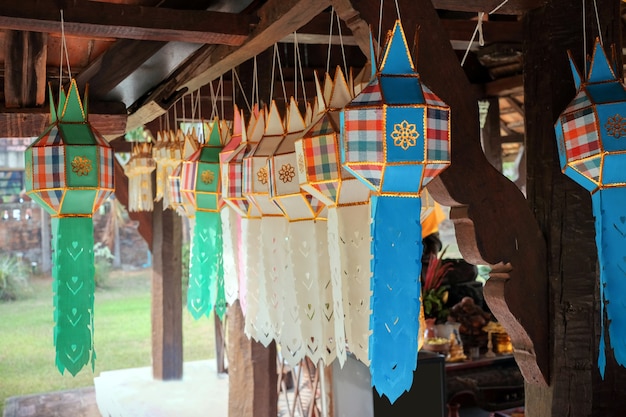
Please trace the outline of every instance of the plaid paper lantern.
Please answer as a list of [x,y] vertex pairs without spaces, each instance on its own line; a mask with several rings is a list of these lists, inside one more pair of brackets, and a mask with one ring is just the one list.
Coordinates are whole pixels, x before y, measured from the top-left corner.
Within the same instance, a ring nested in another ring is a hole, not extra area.
[[305,122],[298,108],[296,101],[292,97],[288,111],[286,132],[276,149],[268,159],[268,163],[270,191],[270,196],[290,221],[312,219],[316,218],[324,208],[324,204],[318,199],[307,192],[300,189],[299,170],[298,166],[299,162],[296,152],[296,140],[301,138],[305,127]]
[[67,96],[62,90],[57,107],[49,90],[51,114],[50,124],[25,152],[26,193],[52,216],[52,223],[54,312],[55,323],[54,342],[56,349],[56,366],[62,374],[66,369],[74,376],[91,360],[92,370],[95,365],[95,352],[93,347],[94,279],[94,240],[92,215],[114,190],[114,162],[112,149],[100,134],[92,128],[88,120],[87,107],[83,107],[75,80],[71,80]]
[[603,378],[606,365],[606,346],[612,348],[615,359],[621,366],[626,366],[626,282],[623,277],[626,266],[626,233],[624,208],[626,204],[626,172],[624,168],[626,155],[626,89],[617,76],[597,39],[587,77],[583,78],[570,57],[571,68],[576,88],[576,96],[560,116],[555,126],[555,130],[561,166],[564,173],[592,193],[592,207],[595,220],[597,250],[600,267],[600,289],[601,333],[599,349],[598,366]]
[[285,134],[285,128],[274,100],[270,107],[269,113],[265,112],[266,117],[263,121],[260,117],[257,123],[264,121],[265,125],[264,133],[257,143],[243,159],[244,178],[243,193],[250,203],[254,205],[258,211],[263,216],[283,216],[283,212],[280,208],[270,197],[270,177],[268,163],[268,159],[275,151]]
[[385,50],[379,70],[371,81],[352,102],[345,107],[342,116],[343,135],[342,160],[345,168],[358,177],[373,191],[381,195],[409,195],[418,196],[425,186],[450,164],[450,108],[443,101],[422,83],[413,65],[402,27],[397,21],[393,31],[392,37]]
[[391,403],[411,387],[417,362],[419,328],[421,255],[422,251],[422,230],[420,222],[421,194],[428,183],[450,164],[450,108],[422,83],[415,69],[401,24],[397,21],[383,51],[381,63],[371,82],[341,111],[341,159],[343,166],[373,191],[371,199],[372,271],[371,287],[372,291],[369,348],[371,383],[381,395],[386,395]]
[[296,149],[300,187],[322,201],[325,205],[330,206],[368,201],[370,192],[350,173],[341,164],[339,140],[340,130],[340,111],[352,98],[349,87],[339,66],[333,80],[326,74],[323,94],[317,77],[315,78],[317,91],[317,107],[321,109],[319,113],[303,134],[301,140],[296,141]]

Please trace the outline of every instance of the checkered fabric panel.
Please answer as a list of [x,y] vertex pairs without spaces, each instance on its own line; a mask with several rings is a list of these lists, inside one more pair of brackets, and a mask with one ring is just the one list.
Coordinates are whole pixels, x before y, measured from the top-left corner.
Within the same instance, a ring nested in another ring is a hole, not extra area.
[[62,138],[55,124],[51,129],[46,132],[36,140],[36,146],[41,147],[58,145],[62,145]]
[[374,79],[357,95],[351,103],[351,105],[356,105],[360,106],[365,105],[382,105],[382,96],[380,86],[378,79]]
[[592,108],[585,108],[572,112],[566,112],[562,114],[561,118],[566,146],[566,153],[568,162],[590,156],[599,152],[600,147],[599,138],[595,126],[596,119]]
[[33,163],[33,190],[49,189],[54,188],[62,188],[66,186],[65,177],[65,154],[63,146],[36,146],[32,147]]
[[[181,184],[180,188],[182,193],[188,192],[195,193],[197,177],[196,179],[197,169],[197,162],[183,162],[182,166],[181,179]],[[194,201],[193,199],[190,201]]]
[[112,191],[106,190],[99,190],[96,196],[95,203],[94,201],[93,211],[95,212],[106,200],[112,193]]
[[424,98],[426,103],[430,105],[437,106],[443,106],[448,107],[446,103],[441,99],[426,86],[422,83],[421,86],[422,86]]
[[170,199],[174,205],[179,205],[183,203],[182,195],[180,189],[180,171],[176,174],[169,177],[170,185]]
[[227,183],[227,187],[223,190],[223,195],[227,198],[237,198],[242,197],[243,168],[242,164],[238,162],[232,163],[227,163],[227,172],[226,174],[228,179]]
[[344,117],[344,127],[346,147],[345,157],[347,162],[384,162],[382,130],[383,131],[382,108],[373,108],[371,109],[357,109],[345,110]]
[[380,186],[382,174],[383,167],[382,165],[360,164],[357,166],[351,166],[351,168],[363,178],[369,182],[376,187]]
[[335,136],[321,136],[303,142],[303,147],[308,178],[310,182],[324,181],[339,178],[339,156],[336,147]]
[[331,123],[329,117],[325,115],[313,126],[309,130],[304,136],[306,138],[314,137],[324,135],[331,134],[335,133],[335,129]]
[[568,113],[573,111],[580,110],[586,107],[590,107],[592,104],[588,96],[584,90],[578,92],[578,93],[574,99],[564,113]]
[[450,165],[446,163],[441,163],[439,164],[425,164],[423,174],[422,189],[424,187],[445,169]]
[[243,163],[243,175],[242,192],[248,194],[253,193],[253,186],[254,178],[252,172],[252,158],[244,158]]
[[428,107],[427,110],[427,160],[446,161],[450,160],[449,149],[449,112],[450,111]]
[[338,192],[338,182],[332,182],[328,183],[317,183],[312,186],[317,189],[321,194],[327,197],[330,201],[337,202]]
[[600,170],[600,165],[601,157],[595,158],[590,158],[575,164],[571,164],[572,168],[576,169],[578,171],[583,175],[591,179],[596,182],[599,182]]
[[38,193],[41,199],[45,202],[58,214],[60,207],[63,194],[63,190],[43,190]]
[[100,155],[99,178],[99,187],[104,188],[114,188],[114,157],[112,148],[108,146],[104,147],[100,147],[99,150]]

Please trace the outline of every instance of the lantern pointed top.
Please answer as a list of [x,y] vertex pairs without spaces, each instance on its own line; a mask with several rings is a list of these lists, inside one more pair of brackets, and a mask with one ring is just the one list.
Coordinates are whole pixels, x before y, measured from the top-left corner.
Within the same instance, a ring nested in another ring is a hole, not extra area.
[[302,131],[305,127],[305,123],[296,101],[292,96],[290,100],[289,106],[286,130],[288,133],[292,133]]
[[316,95],[314,111],[315,113],[314,117],[315,117],[325,112],[326,108],[326,102],[319,80],[317,72],[315,72],[314,77],[316,89]]
[[329,103],[329,109],[340,109],[350,102],[352,98],[350,93],[350,89],[343,73],[339,65],[336,70],[333,85],[333,87]]
[[[76,123],[85,122],[87,118],[85,110],[82,104],[75,79],[72,79],[65,99],[62,108],[62,112],[59,117],[59,121],[64,122],[74,122]],[[59,108],[61,108],[61,101],[59,104]]]
[[280,115],[276,104],[274,100],[273,100],[270,107],[269,113],[267,117],[265,129],[265,135],[271,136],[276,135],[281,135],[284,133],[284,129],[283,122]]
[[381,74],[385,75],[396,74],[412,74],[416,72],[413,63],[410,52],[400,20],[396,20],[395,24],[385,50],[379,70]]
[[222,145],[220,127],[221,127],[219,119],[216,116],[211,127],[207,138],[206,139],[206,145],[211,146],[216,146],[218,147]]
[[607,81],[612,81],[616,80],[615,74],[598,38],[596,38],[590,69],[588,77],[588,82],[593,83]]
[[572,74],[574,81],[576,91],[580,88],[581,84],[582,77],[576,65],[575,65],[571,51],[568,51],[568,54],[570,66]]

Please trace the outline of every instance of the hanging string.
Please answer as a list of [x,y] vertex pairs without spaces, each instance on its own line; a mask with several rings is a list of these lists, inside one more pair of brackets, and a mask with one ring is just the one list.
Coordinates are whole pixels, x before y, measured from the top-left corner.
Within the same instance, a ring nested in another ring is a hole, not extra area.
[[[384,0],[381,0],[380,3],[379,16],[378,35],[378,43],[380,46],[382,33],[382,28],[383,10]],[[374,65],[374,63],[371,64]]]
[[[348,75],[348,70],[346,58],[345,51],[342,34],[341,23],[338,14],[336,14],[337,23],[338,29],[338,33],[340,41],[340,44],[342,55],[344,67],[344,74]],[[397,6],[397,1],[396,4]]]
[[[304,73],[302,65],[302,61],[299,48],[299,45],[297,41],[297,34],[298,33],[294,32],[294,45],[296,45],[295,52],[295,58],[296,68],[299,68],[301,86],[303,93],[304,102],[307,102],[306,85],[305,87]],[[296,92],[295,99],[297,102],[297,81],[298,77],[294,77],[294,89]],[[297,71],[296,74],[297,76]]]
[[[461,62],[462,68],[470,51],[477,34],[479,34],[479,45],[484,46],[483,28],[483,24],[484,12],[478,12],[478,21],[475,29],[469,42]],[[492,15],[506,4],[510,0],[503,0],[500,4],[487,13],[488,15]]]
[[255,54],[254,58],[253,73],[253,105],[255,104],[259,104],[260,102],[259,96],[258,75],[257,57]]
[[331,10],[331,18],[330,23],[329,38],[328,45],[327,60],[326,73],[329,73],[330,69],[330,62],[331,54],[332,40],[334,21],[334,7],[332,7]]
[[286,104],[288,103],[287,98],[284,79],[282,70],[282,66],[280,58],[280,54],[278,52],[278,47],[276,43],[274,45],[274,55],[272,69],[272,76],[271,81],[272,79],[270,94],[270,103],[273,98],[273,88],[276,63],[278,61],[278,67],[280,75],[284,98]]
[[61,45],[59,69],[59,97],[61,97],[62,90],[63,70],[63,60],[64,56],[67,63],[68,76],[71,81],[72,76],[69,57],[65,35],[64,28],[64,13],[62,8],[60,11],[61,35]]
[[585,81],[587,78],[587,50],[586,27],[586,9],[585,11],[586,4],[585,0],[582,0],[582,17],[583,23],[582,21],[583,27],[583,62]]
[[220,101],[220,105],[221,111],[219,117],[222,121],[224,118],[224,90],[223,79],[223,75],[224,74],[220,75],[219,87]]
[[395,4],[397,15],[397,19],[400,20],[401,20],[400,11],[398,4],[398,2],[399,1],[395,0]]
[[[237,72],[238,71],[232,70],[233,74],[233,78],[241,91],[243,97],[248,110],[251,114],[252,108],[247,98]],[[233,99],[235,95],[235,83],[233,83]],[[256,80],[255,78],[253,81],[253,95],[254,93],[254,87]],[[254,100],[254,97],[251,99]]]
[[596,0],[593,0],[593,3],[595,14],[597,26],[599,39],[600,39],[600,43],[603,47],[603,41],[600,23],[598,11],[597,4]]
[[297,53],[298,49],[297,38],[297,33],[298,32],[294,31],[294,40],[293,44],[294,50],[294,98],[297,103],[298,97],[298,90],[297,86],[298,74],[298,57]]

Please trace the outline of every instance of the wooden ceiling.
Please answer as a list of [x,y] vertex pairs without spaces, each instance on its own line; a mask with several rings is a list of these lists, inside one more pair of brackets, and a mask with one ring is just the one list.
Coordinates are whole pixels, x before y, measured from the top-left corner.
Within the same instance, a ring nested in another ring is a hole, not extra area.
[[[166,0],[1,0],[0,5],[0,125],[0,137],[38,136],[47,122],[46,89],[48,83],[56,88],[62,74],[64,84],[69,78],[69,70],[81,89],[89,83],[90,121],[111,141],[127,131],[150,122],[167,112],[184,94],[200,89],[208,109],[210,101],[207,85],[224,75],[224,99],[228,108],[232,96],[231,69],[237,68],[243,87],[251,85],[250,60],[257,55],[270,54],[275,43],[279,43],[287,89],[293,91],[294,78],[293,43],[297,37],[307,90],[312,88],[313,71],[326,71],[329,39],[333,42],[330,68],[343,63],[341,43],[349,66],[363,66],[368,48],[368,23],[377,34],[377,22],[367,22],[355,11],[367,6],[378,12],[380,0],[190,0],[186,1]],[[543,0],[432,0],[460,62],[476,29],[478,12],[490,12],[500,6],[495,13],[483,16],[482,31],[484,45],[480,46],[476,38],[464,66],[465,73],[480,97],[499,97],[501,112],[501,134],[516,142],[523,138],[522,37],[521,15],[528,10],[542,6]],[[61,8],[63,15],[69,69],[65,58],[61,67]],[[331,5],[341,18],[341,38],[335,23],[334,36],[330,39]],[[384,14],[396,14],[394,1],[384,1]],[[422,41],[429,38],[427,33],[421,33]]]

